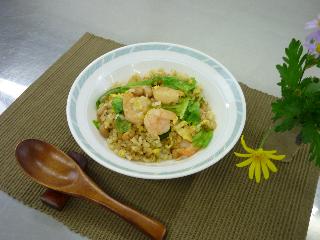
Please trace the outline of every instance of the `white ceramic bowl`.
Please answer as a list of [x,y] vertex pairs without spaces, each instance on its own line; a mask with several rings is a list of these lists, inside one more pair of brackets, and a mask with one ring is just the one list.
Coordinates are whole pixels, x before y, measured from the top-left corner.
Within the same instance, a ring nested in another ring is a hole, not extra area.
[[[239,138],[243,129],[246,117],[246,105],[242,90],[233,76],[222,64],[202,52],[180,45],[165,43],[152,42],[131,45],[117,49],[103,55],[95,60],[82,71],[73,84],[69,93],[66,110],[68,123],[72,135],[83,150],[93,159],[105,167],[122,174],[135,177],[149,179],[164,179],[181,177],[198,172],[214,164],[224,157],[232,148]],[[168,71],[173,70],[187,74],[196,78],[197,82],[203,87],[203,93],[205,97],[216,116],[217,127],[209,146],[190,157],[179,161],[171,160],[153,164],[140,163],[120,158],[109,149],[106,142],[93,125],[92,120],[96,118],[95,101],[116,82],[126,82],[133,73],[144,73],[156,68],[162,68]]]

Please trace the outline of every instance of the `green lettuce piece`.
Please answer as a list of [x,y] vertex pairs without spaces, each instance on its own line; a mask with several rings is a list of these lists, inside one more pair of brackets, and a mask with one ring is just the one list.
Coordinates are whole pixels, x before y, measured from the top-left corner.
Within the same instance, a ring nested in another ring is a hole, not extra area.
[[100,98],[96,101],[96,109],[98,109],[101,103]]
[[122,86],[120,87],[116,87],[111,89],[106,92],[101,96],[99,98],[96,102],[96,104],[97,110],[99,106],[104,99],[110,95],[113,94],[125,93],[126,91],[130,89],[130,87],[126,86]]
[[193,90],[196,86],[196,82],[194,78],[191,78],[191,79],[187,81],[181,80],[176,77],[172,76],[167,76],[162,78],[162,82],[164,86],[169,87],[174,89],[183,91],[183,92],[187,93]]
[[189,124],[196,125],[200,123],[201,121],[200,105],[201,104],[197,101],[193,102],[189,102],[189,104],[187,108],[186,112],[184,116],[184,120],[188,122]]
[[124,117],[120,115],[119,114],[116,118],[115,123],[116,130],[120,133],[124,133],[129,131],[131,127],[131,123],[124,119]]
[[112,100],[112,107],[116,114],[117,112],[118,114],[123,112],[123,101],[121,97],[118,96],[116,97]]
[[160,77],[153,77],[153,78],[141,81],[135,82],[131,82],[124,86],[116,87],[111,89],[107,91],[101,96],[99,98],[96,102],[96,108],[98,109],[99,106],[104,99],[110,95],[113,94],[125,93],[127,91],[131,88],[141,86],[153,86],[157,84],[160,80]]
[[95,120],[92,121],[95,127],[99,130],[100,126],[101,125],[99,121]]
[[125,86],[130,87],[145,86],[152,86],[156,84],[157,80],[156,78],[151,78],[153,79],[149,79],[141,81],[134,82],[130,82]]
[[201,148],[203,148],[207,147],[211,140],[213,136],[213,131],[211,130],[203,130],[203,129],[194,136],[193,135],[192,142],[193,146]]
[[186,111],[189,104],[189,98],[185,98],[181,100],[180,101],[180,102],[176,104],[172,105],[163,105],[162,108],[163,108],[170,111],[175,112],[180,119],[183,119]]

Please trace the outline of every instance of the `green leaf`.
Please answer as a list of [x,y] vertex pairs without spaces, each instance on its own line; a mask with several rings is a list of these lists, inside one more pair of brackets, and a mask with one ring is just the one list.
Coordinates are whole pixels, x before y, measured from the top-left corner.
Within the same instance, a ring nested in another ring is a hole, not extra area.
[[211,130],[203,130],[203,129],[195,135],[192,139],[192,144],[196,147],[203,148],[207,147],[211,140],[213,136],[213,131]]
[[163,105],[162,108],[163,108],[170,111],[175,112],[180,119],[183,119],[189,103],[189,98],[182,98],[179,103],[172,105]]
[[293,99],[280,99],[272,103],[272,110],[275,114],[274,115],[273,120],[278,120],[275,130],[277,132],[281,132],[285,131],[290,130],[298,123],[298,119],[301,112],[300,102],[297,101]]
[[305,69],[307,69],[313,67],[315,65],[317,65],[317,62],[319,65],[318,61],[319,63],[319,59],[315,58],[316,57],[312,54],[309,54],[309,52],[306,56]]
[[115,123],[116,130],[120,133],[124,133],[129,131],[131,127],[131,123],[124,119],[124,117],[120,115],[119,114],[116,118]]
[[131,82],[124,86],[117,87],[110,89],[107,91],[101,96],[99,98],[96,103],[97,110],[101,102],[103,102],[105,98],[112,94],[115,94],[124,93],[130,89],[131,88],[141,86],[153,86],[157,84],[160,80],[160,77],[153,77],[153,78],[146,80],[134,82]]
[[157,78],[151,78],[151,79],[140,81],[134,82],[130,82],[125,86],[130,87],[146,86],[154,86],[158,80]]
[[320,130],[314,125],[307,123],[309,124],[305,124],[302,129],[302,141],[307,144],[308,142],[310,145],[310,152],[309,159],[315,161],[315,164],[320,167]]
[[311,95],[315,93],[320,92],[320,83],[319,78],[313,77],[309,78],[313,81],[310,81],[307,85],[306,83],[305,89],[305,93],[309,95]]
[[189,102],[189,104],[186,111],[184,118],[187,122],[193,125],[196,125],[200,123],[201,121],[200,103],[197,101],[195,102]]
[[95,127],[99,130],[100,129],[100,125],[101,125],[99,121],[95,120],[92,121]]
[[101,102],[103,102],[105,98],[112,94],[115,94],[124,93],[131,88],[127,86],[119,86],[121,87],[117,87],[110,89],[107,91],[100,97],[99,98],[96,103],[96,107],[97,105],[99,106]]
[[96,109],[98,109],[101,103],[101,102],[99,98],[96,102]]
[[172,76],[167,76],[162,78],[162,82],[164,86],[169,87],[174,89],[183,91],[183,92],[187,93],[194,89],[196,86],[196,82],[194,78],[190,78],[190,80],[181,80],[176,77]]
[[118,114],[123,112],[123,101],[121,97],[118,96],[116,97],[112,100],[112,107],[116,114],[117,112]]
[[286,131],[290,130],[294,127],[301,127],[302,142],[310,144],[310,160],[315,161],[315,164],[320,167],[320,85],[320,79],[317,77],[307,77],[303,78],[306,69],[320,65],[320,57],[316,58],[310,54],[303,54],[303,49],[300,41],[293,39],[285,51],[286,56],[282,58],[284,62],[282,65],[277,65],[281,80],[278,84],[281,88],[282,98],[272,103],[273,120],[276,120],[276,124],[275,131]]
[[300,103],[301,102],[297,101],[299,99],[295,99],[289,98],[291,99],[286,98],[288,99],[279,99],[272,103],[272,109],[275,113],[274,118],[272,119],[276,120],[280,118],[284,118],[288,117],[297,118],[301,112],[301,108]]
[[281,87],[283,97],[284,96],[286,96],[290,90],[295,89],[298,85],[301,80],[302,77],[305,69],[304,64],[306,60],[308,54],[302,55],[303,51],[303,48],[300,41],[293,39],[292,40],[289,45],[285,50],[286,57],[283,58],[285,62],[281,65],[277,65],[276,67],[279,73],[280,73],[281,81],[279,84]]

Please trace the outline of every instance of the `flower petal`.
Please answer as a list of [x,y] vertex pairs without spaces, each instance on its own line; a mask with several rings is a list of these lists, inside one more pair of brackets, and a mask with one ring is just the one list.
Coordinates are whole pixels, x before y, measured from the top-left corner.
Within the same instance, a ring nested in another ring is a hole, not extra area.
[[261,166],[260,161],[256,161],[255,170],[255,178],[257,183],[260,183],[261,177]]
[[314,40],[316,42],[320,42],[320,29],[311,33],[306,37],[306,41],[309,42],[312,40]]
[[277,153],[277,150],[263,150],[264,153],[269,154],[273,154]]
[[240,168],[243,167],[244,167],[252,163],[253,159],[254,158],[250,158],[246,160],[235,165]]
[[246,151],[249,153],[253,153],[254,151],[254,149],[248,147],[245,142],[244,137],[244,135],[242,135],[241,138],[241,143],[243,147],[245,150]]
[[318,21],[317,20],[314,20],[307,22],[305,26],[305,29],[316,29],[318,24]]
[[253,161],[249,168],[249,178],[252,179],[253,179],[255,166],[255,161]]
[[287,156],[285,155],[279,155],[267,154],[268,158],[275,160],[282,160]]
[[261,162],[261,166],[264,177],[266,180],[269,179],[269,171],[266,165],[266,160],[262,160]]
[[246,154],[234,152],[234,154],[238,157],[250,157],[253,155],[250,153]]
[[274,164],[273,162],[268,159],[266,160],[266,164],[271,171],[273,172],[277,172],[277,168]]

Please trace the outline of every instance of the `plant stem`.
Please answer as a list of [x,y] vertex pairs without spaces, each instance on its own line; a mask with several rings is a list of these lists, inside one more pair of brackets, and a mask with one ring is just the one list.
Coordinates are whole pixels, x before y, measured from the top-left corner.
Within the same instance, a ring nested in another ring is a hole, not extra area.
[[271,127],[264,133],[264,135],[261,142],[259,146],[259,148],[263,148],[264,145],[269,136],[274,129],[275,128]]

